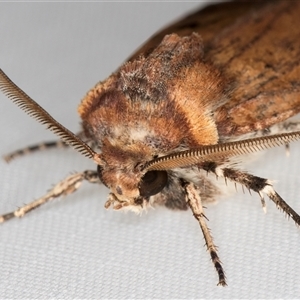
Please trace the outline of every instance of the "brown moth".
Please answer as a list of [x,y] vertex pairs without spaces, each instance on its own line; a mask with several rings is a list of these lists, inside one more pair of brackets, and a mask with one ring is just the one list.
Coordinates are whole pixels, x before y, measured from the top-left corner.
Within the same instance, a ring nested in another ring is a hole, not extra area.
[[269,180],[252,175],[238,169],[235,164],[239,156],[280,145],[287,145],[292,141],[300,139],[300,123],[287,120],[300,112],[300,1],[268,1],[243,2],[237,1],[213,5],[192,14],[156,34],[113,74],[90,90],[81,102],[78,109],[82,122],[82,131],[76,135],[60,124],[9,79],[4,72],[0,70],[0,89],[16,104],[59,136],[62,142],[52,142],[19,150],[4,157],[8,161],[27,152],[57,146],[61,143],[72,147],[98,164],[96,169],[70,175],[52,188],[46,195],[12,212],[0,216],[0,222],[24,215],[35,208],[62,195],[67,195],[77,190],[84,180],[94,183],[102,183],[111,190],[105,207],[117,210],[130,210],[138,213],[158,204],[174,209],[191,209],[201,228],[211,258],[219,277],[218,285],[226,285],[225,274],[210,232],[207,226],[202,203],[215,199],[220,193],[219,188],[206,177],[206,172],[240,184],[244,187],[258,193],[265,209],[264,193],[300,226],[300,217],[277,193]]

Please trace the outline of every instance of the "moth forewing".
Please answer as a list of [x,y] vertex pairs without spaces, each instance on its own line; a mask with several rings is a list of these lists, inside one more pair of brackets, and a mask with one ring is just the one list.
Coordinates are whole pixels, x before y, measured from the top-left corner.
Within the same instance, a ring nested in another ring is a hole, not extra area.
[[[104,207],[139,212],[159,204],[174,209],[191,209],[202,230],[206,245],[219,278],[219,285],[226,285],[225,274],[206,221],[202,203],[216,199],[220,192],[216,184],[203,175],[203,171],[236,183],[258,194],[264,207],[264,193],[300,226],[300,217],[275,191],[270,180],[247,173],[230,163],[238,156],[289,143],[300,138],[299,123],[295,124],[287,119],[300,111],[300,70],[298,60],[300,49],[300,2],[282,1],[236,2],[210,6],[189,16],[159,33],[151,39],[111,76],[95,85],[82,100],[78,109],[82,122],[82,132],[78,135],[71,132],[53,118],[0,71],[0,89],[22,109],[46,126],[61,138],[63,142],[94,161],[97,165],[96,169],[72,174],[52,187],[47,194],[13,212],[0,216],[0,223],[15,217],[21,217],[33,209],[53,199],[76,191],[84,180],[93,183],[103,183],[111,191]],[[7,160],[25,152],[21,150],[7,156]],[[269,135],[275,126],[278,130],[276,135]],[[44,146],[49,148],[59,144],[49,143]],[[29,152],[40,148],[32,145]]]

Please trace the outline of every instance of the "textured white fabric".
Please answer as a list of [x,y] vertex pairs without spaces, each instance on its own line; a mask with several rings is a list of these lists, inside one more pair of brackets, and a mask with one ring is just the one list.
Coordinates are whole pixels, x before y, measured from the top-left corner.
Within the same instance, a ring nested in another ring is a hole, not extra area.
[[[162,207],[141,216],[120,213],[104,209],[103,205],[107,196],[107,188],[86,183],[77,193],[63,200],[54,202],[38,209],[21,220],[14,220],[0,225],[0,298],[59,298],[63,299],[82,298],[91,299],[110,298],[183,298],[298,298],[300,294],[299,279],[300,260],[299,255],[300,233],[292,221],[288,221],[267,198],[268,213],[264,216],[258,195],[250,195],[239,187],[237,194],[208,207],[206,211],[211,229],[228,279],[228,288],[216,287],[217,276],[204,245],[204,241],[199,227],[190,212],[174,212]],[[76,108],[86,91],[113,71],[147,38],[164,25],[195,7],[198,3],[0,3],[1,67],[12,79],[59,121],[74,132],[79,130]],[[71,172],[95,168],[94,164],[72,150],[52,150],[23,158],[8,164],[0,160],[0,213],[7,212],[44,194],[48,188]],[[276,189],[290,205],[300,212],[299,143],[291,144],[291,156],[287,158],[283,147],[271,151],[248,168],[253,174],[279,180],[275,185]],[[0,94],[1,106],[0,128],[1,132],[0,154],[4,154],[20,147],[56,138]]]

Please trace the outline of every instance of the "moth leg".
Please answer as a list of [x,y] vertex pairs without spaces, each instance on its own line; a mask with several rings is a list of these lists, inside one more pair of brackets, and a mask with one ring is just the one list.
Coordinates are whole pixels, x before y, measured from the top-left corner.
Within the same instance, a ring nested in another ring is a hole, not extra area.
[[56,140],[58,141],[45,142],[38,144],[33,145],[14,151],[3,156],[3,159],[7,162],[9,162],[14,159],[18,157],[21,157],[25,155],[44,150],[54,148],[61,148],[68,147],[68,145],[62,141],[60,140]]
[[212,236],[210,230],[207,226],[205,219],[207,219],[204,214],[202,203],[200,196],[193,183],[188,183],[185,185],[186,197],[186,201],[192,211],[194,216],[198,221],[204,237],[207,248],[210,254],[211,258],[219,277],[218,285],[226,286],[226,280],[224,271],[222,267],[221,262],[218,256],[216,247],[214,244]]
[[96,171],[87,170],[83,172],[73,174],[67,177],[54,186],[47,194],[32,202],[21,207],[14,211],[0,216],[0,224],[10,219],[15,218],[20,218],[29,212],[42,205],[52,200],[61,196],[65,196],[70,194],[76,191],[80,186],[84,179],[85,180],[91,183],[98,183],[99,179],[98,175]]
[[261,198],[264,204],[263,194],[267,194],[270,199],[276,204],[276,206],[293,219],[298,226],[300,226],[300,217],[281,197],[274,189],[270,180],[262,178],[237,170],[229,168],[224,168],[216,171],[216,174],[224,177],[230,180],[241,184],[250,190],[257,192]]
[[[44,150],[47,150],[53,148],[66,148],[70,146],[64,142],[60,140],[55,140],[57,141],[44,142],[37,144],[36,144],[14,151],[3,156],[3,159],[7,162],[9,162],[14,159],[25,155]],[[83,131],[82,131],[77,134],[79,138],[86,142],[86,138]]]

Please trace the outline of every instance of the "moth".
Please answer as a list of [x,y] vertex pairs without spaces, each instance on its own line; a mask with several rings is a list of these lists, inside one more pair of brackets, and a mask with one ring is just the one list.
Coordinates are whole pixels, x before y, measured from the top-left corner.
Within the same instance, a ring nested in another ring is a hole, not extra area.
[[300,225],[300,217],[281,197],[275,190],[270,180],[253,175],[241,170],[238,164],[244,155],[250,155],[254,152],[289,143],[300,139],[300,123],[289,119],[300,112],[300,1],[273,1],[248,2],[236,1],[211,5],[188,16],[161,31],[152,37],[116,71],[105,80],[98,83],[83,98],[78,109],[82,122],[82,131],[76,135],[54,119],[0,70],[0,88],[14,103],[57,135],[61,140],[32,146],[5,155],[6,162],[29,152],[60,145],[69,146],[95,162],[97,168],[73,174],[62,180],[42,197],[12,212],[0,216],[0,223],[16,217],[21,217],[41,205],[58,197],[68,195],[77,190],[83,181],[105,184],[110,192],[104,207],[139,213],[154,205],[164,205],[170,209],[191,210],[201,228],[209,254],[218,275],[218,285],[226,286],[226,276],[204,214],[203,204],[217,198],[221,191],[205,174],[210,173],[238,184],[258,194],[265,210],[264,194],[268,196],[280,209]]

